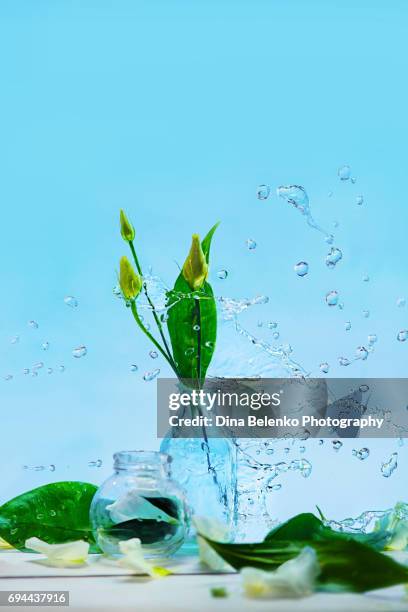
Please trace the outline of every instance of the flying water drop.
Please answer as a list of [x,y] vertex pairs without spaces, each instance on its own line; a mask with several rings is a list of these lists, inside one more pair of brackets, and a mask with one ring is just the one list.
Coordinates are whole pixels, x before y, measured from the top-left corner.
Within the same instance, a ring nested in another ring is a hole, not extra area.
[[332,247],[330,251],[326,257],[326,265],[331,269],[333,269],[336,265],[342,258],[343,257],[342,252],[339,248],[333,247]]
[[363,346],[358,346],[356,350],[356,359],[366,360],[368,356],[368,352],[366,348]]
[[309,268],[309,266],[307,262],[301,261],[294,266],[294,270],[299,277],[303,277],[308,274]]
[[31,320],[28,322],[28,326],[32,328],[33,329],[38,329],[39,325],[35,320]]
[[327,305],[331,307],[337,305],[339,296],[337,291],[335,290],[333,290],[327,293],[325,298]]
[[326,362],[322,362],[319,367],[321,372],[324,373],[328,373],[330,368],[329,364]]
[[152,349],[149,353],[149,356],[153,359],[154,359],[158,358],[158,354],[157,351],[153,350]]
[[[78,300],[73,296],[68,295],[70,296],[64,296],[64,303],[68,306],[72,308],[74,308],[78,307]],[[114,290],[114,293],[116,293],[115,291],[116,287]],[[120,288],[119,290],[119,291],[121,295]]]
[[137,372],[138,370],[138,366],[136,364],[132,364],[130,368],[131,372]]
[[270,329],[276,329],[277,327],[277,323],[275,322],[269,322],[267,326],[269,330]]
[[351,169],[349,165],[343,165],[338,168],[338,176],[342,182],[350,179],[351,175]]
[[59,367],[59,371],[62,373],[65,372],[65,368],[66,369],[64,365],[60,365]]
[[248,238],[246,241],[246,245],[248,249],[248,250],[252,251],[252,250],[256,249],[257,245],[257,243],[252,239]]
[[42,350],[46,351],[47,350],[49,349],[50,344],[47,340],[46,342],[43,342],[41,346]]
[[9,381],[13,379],[13,375],[12,374],[8,374],[3,377],[5,381]]
[[402,297],[398,298],[396,303],[397,307],[405,307],[406,303],[406,299]]
[[360,206],[362,205],[364,201],[364,197],[362,195],[358,195],[356,198],[356,204]]
[[408,336],[408,330],[405,329],[398,332],[397,336],[397,340],[400,342],[404,342],[407,340]]
[[72,354],[74,358],[80,358],[87,355],[87,348],[85,345],[81,345],[73,349]]
[[339,440],[336,440],[332,441],[332,446],[335,451],[339,451],[343,445],[343,443]]
[[389,478],[398,466],[398,453],[394,452],[391,456],[389,460],[386,462],[382,463],[381,468],[381,472],[384,477]]
[[362,313],[364,318],[369,318],[370,314],[369,310],[363,310]]
[[363,279],[362,277],[363,282],[369,282],[370,280],[370,278],[368,274],[363,275]]
[[350,321],[347,321],[345,324],[345,329],[346,331],[350,331],[352,326]]
[[377,334],[369,334],[367,339],[369,344],[372,345],[376,343],[378,339]]
[[352,454],[357,458],[362,461],[368,458],[370,453],[369,449],[365,447],[362,448],[358,450],[357,449],[353,449]]
[[10,341],[12,345],[19,343],[20,338],[17,334],[16,336],[12,337]]
[[146,372],[143,376],[143,380],[146,381],[151,381],[155,379],[159,374],[160,373],[160,369],[156,369],[150,372]]
[[224,269],[222,269],[218,271],[217,274],[218,279],[223,280],[225,280],[228,276],[228,271]]
[[257,189],[256,194],[258,199],[261,200],[265,200],[269,197],[270,193],[270,188],[267,184],[262,184],[257,187]]
[[344,357],[339,357],[338,360],[340,366],[342,366],[346,367],[346,366],[350,365],[350,360],[348,358]]

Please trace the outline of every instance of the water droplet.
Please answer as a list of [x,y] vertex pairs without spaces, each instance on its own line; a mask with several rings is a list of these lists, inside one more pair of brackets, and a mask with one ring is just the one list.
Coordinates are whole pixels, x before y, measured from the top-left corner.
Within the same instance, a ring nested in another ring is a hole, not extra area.
[[263,322],[262,321],[258,321],[257,324],[257,325],[260,329],[263,325]]
[[301,453],[304,453],[306,450],[305,446],[301,446],[299,449],[300,454]]
[[267,488],[271,491],[277,491],[281,489],[282,487],[282,485],[278,483],[270,486]]
[[309,199],[307,194],[305,190],[302,186],[294,185],[289,186],[280,186],[277,190],[277,195],[296,208],[303,214],[307,214],[309,211]]
[[13,345],[18,343],[20,339],[21,338],[17,335],[13,337],[12,337],[10,341]]
[[136,364],[132,364],[130,368],[131,372],[137,372],[138,370],[138,366]]
[[333,195],[333,191],[329,191],[327,195],[328,198],[331,198]]
[[194,355],[195,351],[196,350],[192,347],[190,347],[185,350],[185,354],[186,356],[190,356]]
[[386,462],[382,463],[381,468],[381,472],[384,477],[389,478],[398,466],[398,453],[394,452],[391,456],[388,462]]
[[331,269],[333,269],[336,265],[342,258],[342,252],[340,249],[336,247],[332,247],[329,253],[327,254],[326,259],[326,265]]
[[347,321],[345,324],[345,329],[346,331],[350,331],[352,326],[350,321]]
[[356,177],[351,177],[351,179],[350,179],[352,184],[355,184],[357,180]]
[[363,195],[358,195],[356,198],[356,204],[360,206],[363,204],[364,200],[364,199]]
[[338,301],[338,292],[335,290],[333,290],[327,293],[325,298],[327,305],[332,307],[333,306],[337,305]]
[[62,373],[65,372],[65,367],[64,365],[60,365],[59,367],[59,371]]
[[325,236],[325,242],[330,245],[332,245],[334,241],[334,236],[332,234]]
[[[48,467],[48,469],[52,472],[54,472],[56,468],[54,464],[50,464]],[[50,513],[52,516],[55,516],[56,515],[55,511],[51,510]],[[55,514],[51,514],[53,511],[54,513]]]
[[348,358],[344,357],[339,357],[338,360],[340,366],[346,366],[350,365],[350,362]]
[[368,458],[370,453],[369,449],[365,447],[362,448],[358,450],[354,449],[353,450],[353,455],[357,458],[362,461]]
[[303,277],[308,274],[309,268],[309,266],[307,262],[302,261],[298,263],[294,266],[294,270],[299,277]]
[[252,301],[253,304],[265,304],[269,302],[269,297],[268,297],[264,295],[258,295],[254,297]]
[[3,377],[5,381],[9,381],[13,379],[13,375],[12,374],[8,374]]
[[257,247],[257,243],[252,239],[247,239],[246,241],[246,245],[249,250],[253,250]]
[[33,377],[37,377],[38,376],[38,372],[35,370],[34,369],[31,373],[32,378]]
[[333,226],[336,230],[339,226],[339,222],[338,221],[334,221],[333,224]]
[[360,384],[359,391],[363,393],[370,391],[369,390],[369,386],[366,384],[362,384],[361,386]]
[[158,358],[158,354],[157,351],[153,350],[152,349],[149,353],[149,356],[153,359],[154,359]]
[[376,343],[378,339],[377,334],[369,334],[367,339],[369,344],[372,345]]
[[397,305],[397,307],[405,307],[406,303],[406,299],[403,297],[399,297],[401,298],[398,298],[396,303]]
[[205,347],[208,349],[213,349],[215,345],[214,344],[212,341],[209,341],[205,342]]
[[73,349],[72,353],[73,357],[78,358],[80,358],[87,355],[87,348],[85,345],[81,345]]
[[368,274],[363,275],[363,279],[362,277],[363,282],[369,282],[370,280],[370,278]]
[[270,193],[270,188],[267,184],[262,184],[257,187],[257,192],[256,192],[258,200],[265,200],[269,197]]
[[339,440],[336,440],[332,441],[332,446],[335,451],[339,451],[343,445],[343,443]]
[[217,275],[218,279],[223,280],[225,280],[228,276],[228,271],[224,269],[220,269],[217,273]]
[[397,340],[401,342],[405,342],[407,340],[408,336],[408,330],[404,329],[406,330],[403,330],[399,331],[397,336]]
[[324,443],[324,440],[322,439],[319,440],[319,444],[321,447]]
[[28,326],[34,329],[38,329],[39,325],[35,320],[31,320],[28,322]]
[[349,180],[351,175],[351,169],[349,165],[343,165],[338,168],[338,177],[343,181]]
[[[65,296],[64,299],[64,303],[68,306],[72,308],[74,308],[78,307],[78,303],[77,299],[73,296]],[[118,286],[114,288],[114,292],[117,296],[117,291],[118,289],[120,296],[121,294],[121,292],[119,287]]]
[[44,367],[44,363],[42,362],[38,362],[36,363],[32,366],[33,370],[43,369],[42,368]]
[[359,346],[356,350],[356,357],[357,359],[366,360],[368,356],[368,352],[366,348],[363,346]]
[[369,310],[363,310],[362,313],[364,318],[369,318],[370,314]]
[[343,302],[339,302],[338,304],[338,308],[341,310],[345,309],[344,308],[344,304]]
[[280,335],[279,332],[275,331],[272,335],[272,336],[275,340],[279,339]]
[[304,459],[301,460],[300,468],[300,472],[302,477],[307,479],[310,475],[312,471],[312,465],[308,460]]
[[169,316],[167,312],[163,314],[160,317],[161,322],[165,323],[166,322],[168,321],[169,317]]
[[329,364],[326,362],[322,362],[319,367],[321,372],[324,373],[328,373],[330,368]]
[[46,342],[43,342],[41,346],[42,350],[46,351],[47,350],[49,349],[50,344],[47,340]]
[[143,380],[147,381],[151,381],[155,379],[160,373],[160,369],[156,369],[150,372],[146,372],[143,376]]
[[193,326],[193,330],[197,332],[200,330],[200,325],[197,324]]
[[53,372],[53,368],[49,367],[47,370],[48,375],[49,374],[52,374]]
[[101,459],[98,459],[94,461],[91,461],[88,463],[88,467],[92,467],[99,468],[101,467],[103,463]]
[[23,370],[23,374],[26,375],[27,375],[31,372],[30,371],[28,368],[24,368]]
[[276,329],[278,324],[275,322],[269,322],[267,325],[268,329]]

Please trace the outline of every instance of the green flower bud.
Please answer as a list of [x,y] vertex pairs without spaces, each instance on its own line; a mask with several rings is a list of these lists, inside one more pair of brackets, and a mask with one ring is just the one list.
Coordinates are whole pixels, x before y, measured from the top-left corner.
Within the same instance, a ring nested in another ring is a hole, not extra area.
[[120,269],[119,282],[122,292],[123,296],[128,300],[136,298],[139,294],[141,290],[142,286],[142,280],[140,276],[135,272],[131,264],[125,255],[120,259]]
[[129,221],[122,208],[120,211],[120,221],[121,233],[122,237],[125,241],[130,242],[134,240],[135,236],[135,231],[133,225]]
[[204,283],[208,275],[208,267],[204,253],[201,244],[199,236],[197,234],[193,234],[191,247],[182,269],[182,273],[185,279],[193,291],[200,289]]

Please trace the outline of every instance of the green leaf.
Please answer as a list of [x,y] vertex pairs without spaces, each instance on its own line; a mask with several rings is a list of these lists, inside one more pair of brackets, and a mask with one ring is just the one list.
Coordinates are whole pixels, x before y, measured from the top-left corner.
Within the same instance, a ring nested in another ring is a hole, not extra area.
[[[172,291],[168,293],[168,314],[167,325],[173,352],[173,358],[176,363],[179,377],[186,381],[191,381],[192,386],[197,387],[203,384],[210,363],[215,349],[217,329],[217,316],[216,305],[212,289],[209,283],[205,282],[200,290],[192,293],[191,289],[180,272]],[[202,242],[203,251],[208,264],[212,238],[217,227],[218,223],[211,228]]]
[[332,539],[314,540],[297,540],[287,541],[274,539],[254,544],[230,544],[218,542],[205,538],[209,545],[228,563],[237,570],[249,566],[268,571],[274,570],[282,564],[298,555],[305,546],[312,546],[316,551],[321,571],[318,581],[320,586],[325,589],[338,588],[358,592],[387,587],[408,582],[408,569],[387,556],[362,543],[348,539],[336,537]]
[[37,537],[51,544],[60,543],[82,539],[92,544],[95,542],[90,525],[89,512],[92,499],[97,489],[95,485],[83,482],[69,481],[63,481],[42,486],[17,496],[0,507],[0,537],[16,548],[25,550],[25,540],[31,537]]
[[217,222],[209,231],[203,240],[201,244],[208,265],[209,261],[210,249],[213,236],[220,223],[221,222]]

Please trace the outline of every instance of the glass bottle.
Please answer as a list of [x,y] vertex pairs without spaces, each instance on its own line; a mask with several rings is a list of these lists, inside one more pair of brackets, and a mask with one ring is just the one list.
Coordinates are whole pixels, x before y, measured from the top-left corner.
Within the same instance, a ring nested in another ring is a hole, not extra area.
[[179,485],[171,479],[170,472],[171,459],[167,454],[147,451],[122,451],[114,454],[114,474],[103,483],[93,498],[90,511],[91,522],[96,542],[105,554],[114,555],[119,553],[118,541],[140,538],[144,552],[147,557],[163,557],[172,555],[183,543],[189,524],[189,512],[186,505],[183,491]]

